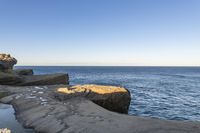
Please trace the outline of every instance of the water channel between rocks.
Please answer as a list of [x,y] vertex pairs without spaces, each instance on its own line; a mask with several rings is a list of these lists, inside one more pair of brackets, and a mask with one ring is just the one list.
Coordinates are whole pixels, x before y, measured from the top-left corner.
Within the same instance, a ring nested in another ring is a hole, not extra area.
[[15,116],[14,112],[15,113],[14,109],[13,109],[12,105],[9,105],[0,103],[0,129],[3,128],[7,128],[11,130],[11,133],[34,133],[34,131],[30,129],[27,129],[23,128],[23,126],[16,120]]

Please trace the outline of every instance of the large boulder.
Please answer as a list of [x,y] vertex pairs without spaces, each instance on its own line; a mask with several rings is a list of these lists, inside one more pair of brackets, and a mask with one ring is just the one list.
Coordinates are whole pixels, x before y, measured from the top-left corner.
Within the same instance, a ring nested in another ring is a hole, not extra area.
[[14,58],[9,55],[11,54],[0,54],[0,71],[5,71],[12,70],[14,65],[17,63],[17,60]]
[[59,99],[60,100],[65,100],[76,97],[83,97],[90,100],[99,105],[107,109],[115,112],[124,113],[128,113],[131,97],[129,92],[127,89],[120,87],[111,86],[95,85],[79,85],[75,86],[61,88],[58,88],[56,92],[55,93],[55,97]]

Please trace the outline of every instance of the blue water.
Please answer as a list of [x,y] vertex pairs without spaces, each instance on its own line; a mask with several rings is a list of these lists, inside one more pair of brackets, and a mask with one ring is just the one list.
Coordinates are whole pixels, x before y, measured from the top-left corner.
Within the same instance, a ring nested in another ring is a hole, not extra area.
[[10,105],[0,103],[0,129],[2,129],[6,128],[10,130],[11,130],[12,133],[34,133],[34,131],[30,129],[26,129],[22,127],[22,126],[16,119],[14,114],[15,112],[12,106]]
[[128,89],[131,93],[132,100],[130,105],[129,114],[133,115],[167,119],[174,120],[185,120],[200,121],[200,67],[35,67],[18,67],[16,68],[32,68],[36,74],[59,73],[68,73],[70,77],[70,84],[100,84],[122,86]]

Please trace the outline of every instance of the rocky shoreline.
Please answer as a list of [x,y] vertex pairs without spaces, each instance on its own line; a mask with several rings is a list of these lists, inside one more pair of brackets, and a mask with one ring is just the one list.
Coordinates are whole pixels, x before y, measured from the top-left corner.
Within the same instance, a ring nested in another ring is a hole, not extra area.
[[0,86],[0,92],[7,92],[8,96],[1,98],[0,102],[7,104],[12,104],[16,112],[16,117],[23,125],[25,127],[34,129],[36,132],[53,133],[95,133],[120,133],[124,132],[129,133],[199,133],[200,129],[200,122],[189,122],[171,121],[140,117],[132,116],[127,115],[113,112],[101,107],[90,100],[84,97],[79,96],[67,98],[65,100],[61,100],[58,98],[57,91],[60,88],[66,88],[69,86],[63,85],[53,85],[49,86],[34,86],[22,87]]
[[96,85],[83,85],[69,86],[69,79],[67,74],[36,75],[33,75],[33,70],[13,70],[13,65],[17,63],[17,60],[9,55],[4,54],[0,54],[0,102],[13,105],[16,115],[17,120],[25,127],[34,129],[36,132],[47,133],[120,133],[195,133],[200,133],[200,122],[190,122],[172,121],[148,118],[125,115],[127,114],[130,102],[130,94],[127,89],[120,87]]

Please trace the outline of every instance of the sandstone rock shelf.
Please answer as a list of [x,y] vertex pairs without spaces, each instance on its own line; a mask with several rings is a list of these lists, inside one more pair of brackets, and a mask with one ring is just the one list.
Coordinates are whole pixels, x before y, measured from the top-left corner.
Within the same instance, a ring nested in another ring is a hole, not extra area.
[[12,94],[1,99],[1,102],[13,105],[16,111],[16,115],[18,120],[26,127],[33,128],[36,132],[51,133],[102,133],[165,133],[200,133],[200,122],[182,122],[153,119],[126,115],[113,112],[107,110],[101,107],[84,97],[77,96],[66,99],[62,101],[58,100],[55,95],[59,88],[67,88],[70,86],[58,85],[52,86],[38,86],[20,87],[0,86],[0,91],[5,92],[9,92],[9,94]]
[[129,107],[131,99],[131,97],[129,91],[124,88],[120,87],[111,86],[95,85],[76,85],[76,86],[61,88],[58,89],[55,93],[56,98],[62,101],[67,100],[70,98],[77,97],[83,97],[94,102],[95,103],[109,110],[116,112],[123,113],[127,114],[128,112]]
[[66,74],[33,75],[33,70],[13,70],[13,66],[17,63],[17,60],[8,54],[0,54],[0,102],[7,104],[12,104],[16,112],[16,118],[22,123],[24,127],[33,128],[36,132],[43,133],[200,133],[200,122],[183,122],[154,119],[126,115],[121,113],[127,113],[130,103],[131,98],[128,90],[124,88],[120,87],[96,85],[78,85],[74,86],[64,85],[65,84],[69,84],[69,79],[68,74]]

